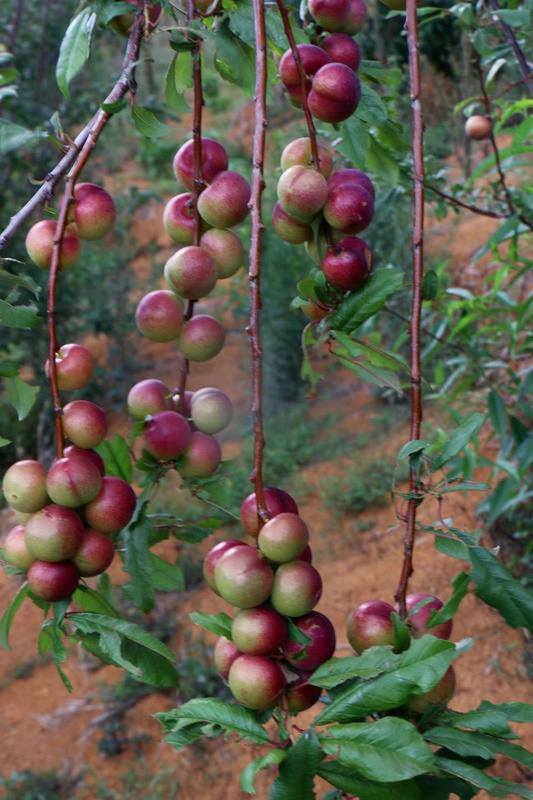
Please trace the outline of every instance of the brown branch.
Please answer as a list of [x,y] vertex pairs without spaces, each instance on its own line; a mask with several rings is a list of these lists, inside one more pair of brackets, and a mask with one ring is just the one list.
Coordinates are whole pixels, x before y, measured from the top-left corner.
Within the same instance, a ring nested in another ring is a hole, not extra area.
[[307,126],[310,143],[312,160],[317,170],[320,170],[320,161],[316,130],[311,112],[310,112],[307,99],[307,92],[306,77],[302,62],[291,25],[288,11],[286,6],[284,0],[276,0],[285,32],[298,72],[302,96],[302,106]]
[[17,40],[21,21],[24,8],[24,0],[17,0],[17,3],[7,47],[10,53],[13,53]]
[[427,189],[440,197],[446,202],[454,206],[465,209],[473,213],[497,219],[503,219],[508,218],[509,215],[482,208],[471,204],[466,203],[442,191],[433,185],[425,184]]
[[[420,439],[422,416],[422,409],[420,355],[420,333],[424,264],[423,246],[424,242],[424,171],[423,148],[424,138],[423,115],[420,97],[420,72],[419,39],[417,12],[417,0],[407,0],[407,33],[413,129],[412,149],[414,176],[413,221],[413,284],[410,329],[411,401],[410,440]],[[400,615],[406,617],[406,597],[409,579],[413,572],[413,553],[415,536],[417,509],[417,499],[408,500],[407,517],[405,527],[403,564],[395,597]],[[418,492],[418,472],[411,466],[409,480],[409,489],[411,493]]]
[[[532,73],[525,55],[520,46],[513,30],[498,14],[493,15],[503,31],[504,35],[514,52],[520,69],[526,81],[530,80]],[[500,11],[500,6],[498,0],[491,0],[491,6],[494,11]],[[531,93],[529,87],[525,86],[529,94]]]
[[250,310],[247,331],[250,339],[252,362],[252,407],[254,434],[253,467],[250,479],[254,484],[259,524],[262,525],[268,518],[265,503],[263,480],[263,465],[264,435],[262,411],[262,355],[260,329],[260,315],[261,303],[260,280],[262,234],[264,227],[262,216],[262,193],[265,185],[264,178],[264,167],[267,121],[266,95],[267,79],[267,59],[264,0],[253,0],[255,42],[256,46],[255,113],[253,144],[253,173],[250,205],[251,213],[251,235],[249,269]]
[[[23,207],[13,216],[5,229],[0,236],[0,253],[20,227],[27,219],[41,204],[50,200],[57,184],[72,166],[86,142],[90,132],[98,121],[103,113],[100,109],[78,135],[69,147],[63,157],[46,177],[40,187]],[[144,26],[133,25],[128,40],[120,76],[110,92],[102,104],[111,104],[122,98],[132,87],[132,74],[135,63],[138,59]],[[110,111],[107,116],[112,116]]]

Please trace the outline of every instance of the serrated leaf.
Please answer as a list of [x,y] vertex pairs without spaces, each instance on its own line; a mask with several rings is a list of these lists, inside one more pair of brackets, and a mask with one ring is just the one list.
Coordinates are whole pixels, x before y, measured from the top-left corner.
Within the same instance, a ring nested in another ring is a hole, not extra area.
[[372,125],[377,125],[387,120],[387,112],[384,104],[377,92],[363,82],[361,85],[361,98],[356,110],[354,116],[363,121],[367,126]]
[[257,744],[262,744],[268,742],[268,733],[257,720],[252,711],[243,707],[228,702],[219,698],[197,698],[187,702],[170,712],[166,712],[162,715],[158,714],[157,718],[164,723],[165,731],[179,730],[185,725],[196,723],[212,723],[229,732],[238,734],[242,738],[249,740]]
[[373,273],[363,287],[357,291],[350,294],[341,304],[331,318],[331,328],[335,330],[344,331],[348,333],[352,332],[383,307],[387,298],[398,291],[401,287],[403,282],[403,272],[398,269],[380,269]]
[[313,800],[316,796],[314,790],[314,778],[323,756],[315,731],[311,729],[302,734],[294,745],[288,750],[286,759],[280,764],[279,775],[271,788],[269,795],[269,800]]
[[368,679],[373,678],[380,674],[391,671],[399,665],[400,655],[393,652],[392,646],[374,646],[363,652],[362,656],[356,656],[340,658],[332,658],[320,666],[311,676],[309,683],[327,689],[332,688],[352,678],[357,677]]
[[353,114],[349,119],[342,123],[340,127],[342,140],[337,146],[337,149],[347,157],[353,165],[360,168],[364,167],[370,143],[370,137],[368,131],[368,126]]
[[529,630],[533,630],[533,596],[506,568],[495,555],[485,548],[478,546],[468,547],[468,554],[472,567],[471,577],[476,585],[476,595],[486,603],[496,609],[511,627],[524,627]]
[[440,746],[463,757],[472,757],[490,761],[497,755],[501,754],[523,764],[531,770],[533,766],[533,754],[517,744],[492,736],[475,732],[460,731],[455,728],[437,726],[425,732],[424,737],[427,741]]
[[152,566],[149,549],[151,525],[142,512],[138,519],[133,521],[121,534],[124,550],[123,557],[125,570],[130,574],[132,580],[130,585],[132,602],[139,608],[146,613],[152,609],[155,601],[155,595],[152,577]]
[[218,636],[223,636],[231,640],[232,624],[232,618],[224,612],[209,614],[201,612],[193,612],[188,615],[194,623]]
[[37,309],[33,306],[14,306],[4,300],[0,300],[0,323],[10,328],[21,329],[31,329],[36,327],[39,321],[37,314]]
[[105,440],[95,448],[104,461],[106,474],[121,478],[128,483],[132,483],[133,473],[133,467],[132,460],[126,440],[120,434],[115,434],[114,438]]
[[97,613],[116,617],[120,617],[117,611],[103,594],[81,583],[78,588],[74,593],[73,598],[73,602],[77,605],[84,611]]
[[10,601],[0,621],[0,646],[7,650],[10,650],[9,639],[9,634],[16,614],[29,592],[28,584],[25,581]]
[[522,785],[509,782],[503,779],[493,777],[488,775],[481,770],[474,766],[460,761],[447,758],[437,757],[436,762],[439,768],[444,772],[455,776],[472,784],[480,789],[484,789],[493,797],[504,797],[512,793],[527,800],[533,800],[533,791]]
[[474,412],[464,418],[461,423],[443,444],[435,454],[433,465],[434,470],[440,469],[450,460],[465,448],[470,441],[477,435],[485,421],[485,415],[479,412]]
[[171,563],[151,552],[149,555],[152,567],[152,578],[155,590],[166,592],[184,591],[185,587],[183,571],[182,567],[180,563]]
[[56,79],[60,90],[64,96],[68,97],[70,83],[79,72],[89,57],[92,34],[96,21],[96,16],[91,8],[84,8],[79,14],[72,19],[65,33],[61,43],[56,69]]
[[19,421],[23,421],[29,414],[34,404],[39,393],[39,387],[30,385],[17,376],[5,378],[5,382],[7,397],[9,402],[16,410]]
[[366,780],[355,773],[353,769],[345,766],[336,761],[332,760],[323,762],[318,769],[317,774],[328,782],[342,791],[359,798],[361,800],[422,800],[420,793],[414,781],[409,781],[384,784]]
[[254,780],[259,771],[268,767],[280,764],[287,756],[287,750],[274,749],[269,751],[266,755],[258,757],[248,764],[242,771],[240,781],[240,786],[241,790],[250,794],[256,794]]
[[162,138],[170,132],[168,126],[160,121],[153,111],[145,107],[134,105],[131,109],[131,113],[132,119],[137,130],[146,138]]

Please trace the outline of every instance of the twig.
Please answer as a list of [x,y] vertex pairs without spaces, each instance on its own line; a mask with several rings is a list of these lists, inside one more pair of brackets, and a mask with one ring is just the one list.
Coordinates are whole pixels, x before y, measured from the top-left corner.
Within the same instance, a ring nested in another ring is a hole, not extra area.
[[508,218],[509,215],[482,208],[471,204],[466,203],[442,191],[433,185],[425,184],[427,189],[441,197],[446,202],[457,207],[463,208],[476,214],[498,219]]
[[307,98],[306,76],[291,25],[288,11],[286,6],[284,0],[276,0],[285,32],[298,72],[302,96],[302,107],[304,114],[308,131],[310,143],[312,160],[317,170],[320,170],[320,161],[316,130],[312,115],[309,109]]
[[[517,40],[513,30],[497,13],[492,16],[495,17],[502,30],[504,35],[514,52],[520,69],[526,81],[530,80],[532,73],[525,55],[520,46]],[[500,11],[500,6],[498,0],[491,0],[491,6],[494,11]],[[529,87],[525,86],[529,94],[530,94]]]
[[264,0],[253,0],[255,41],[256,45],[255,106],[255,114],[253,144],[253,171],[250,206],[251,212],[251,235],[249,269],[250,310],[247,331],[250,339],[252,362],[252,408],[254,432],[253,467],[250,479],[254,484],[257,506],[258,520],[261,526],[268,518],[265,503],[263,480],[263,452],[265,444],[262,411],[262,355],[260,329],[261,294],[260,290],[261,242],[264,225],[262,219],[262,193],[265,185],[263,172],[265,154],[267,119],[266,98],[267,76],[267,60]]
[[[410,328],[411,399],[410,440],[420,439],[422,411],[420,356],[420,332],[424,263],[423,247],[424,241],[424,171],[423,148],[424,138],[423,115],[420,97],[420,71],[419,38],[416,0],[407,0],[407,33],[413,129],[412,149],[414,176],[413,223],[413,283]],[[409,579],[413,572],[413,554],[416,524],[417,500],[412,498],[408,503],[404,540],[404,551],[402,568],[398,586],[395,595],[400,615],[406,617],[406,597]],[[416,469],[411,466],[409,480],[409,491],[415,493],[418,488],[418,477]]]
[[[104,112],[100,108],[71,144],[62,158],[46,177],[40,187],[23,207],[13,216],[5,229],[0,236],[0,253],[20,227],[35,210],[43,203],[50,200],[57,184],[72,166],[86,142],[89,134]],[[103,103],[107,105],[114,103],[123,97],[132,86],[132,73],[139,54],[144,27],[134,24],[129,35],[120,76]],[[106,112],[109,117],[113,112]]]

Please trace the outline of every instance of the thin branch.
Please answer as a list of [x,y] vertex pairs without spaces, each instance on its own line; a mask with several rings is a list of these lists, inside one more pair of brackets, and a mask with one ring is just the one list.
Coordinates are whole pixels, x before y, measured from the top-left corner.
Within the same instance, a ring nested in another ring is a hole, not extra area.
[[[497,14],[494,14],[493,17],[502,30],[504,35],[514,52],[520,69],[526,81],[531,79],[532,72],[526,57],[520,46],[512,28]],[[498,0],[491,0],[491,6],[494,11],[500,11],[500,6]],[[529,94],[531,94],[529,87],[525,86]]]
[[263,465],[264,435],[262,409],[262,355],[260,329],[260,315],[261,303],[260,280],[262,237],[264,226],[262,218],[262,193],[265,185],[264,178],[264,167],[267,121],[266,95],[267,81],[267,60],[265,14],[263,0],[253,0],[255,41],[256,45],[255,106],[255,115],[253,145],[253,171],[250,206],[251,212],[251,235],[249,269],[250,310],[247,331],[250,339],[252,362],[252,386],[253,390],[252,407],[254,434],[253,469],[249,479],[254,483],[259,525],[268,519],[265,503],[263,480]]
[[[78,135],[68,148],[64,156],[46,177],[40,187],[23,207],[13,216],[5,229],[0,236],[0,253],[20,227],[41,204],[50,200],[57,184],[72,166],[86,142],[91,131],[103,113],[100,109]],[[110,92],[102,104],[111,104],[122,98],[132,87],[132,73],[139,54],[144,26],[133,25],[128,40],[120,76]],[[113,112],[107,112],[110,117]]]
[[303,65],[291,25],[288,11],[286,6],[284,0],[276,0],[285,32],[298,72],[300,83],[302,98],[302,106],[307,126],[310,143],[312,160],[317,170],[320,170],[320,161],[316,130],[312,115],[309,109],[307,97],[307,83],[306,76]]
[[[424,264],[424,167],[423,150],[424,138],[423,115],[420,97],[420,71],[419,38],[417,14],[417,0],[407,0],[407,33],[413,129],[412,149],[414,176],[413,225],[413,281],[410,329],[411,400],[410,440],[420,439],[422,417],[420,334]],[[409,579],[413,572],[413,553],[416,527],[417,505],[416,499],[408,500],[407,517],[405,527],[403,564],[398,586],[395,595],[400,615],[406,617],[406,597]],[[418,472],[411,466],[409,480],[409,491],[414,494],[418,489]]]
[[443,192],[433,185],[425,184],[427,189],[440,197],[449,204],[457,207],[462,208],[477,214],[497,219],[503,219],[508,218],[509,215],[482,208],[462,201],[449,194]]

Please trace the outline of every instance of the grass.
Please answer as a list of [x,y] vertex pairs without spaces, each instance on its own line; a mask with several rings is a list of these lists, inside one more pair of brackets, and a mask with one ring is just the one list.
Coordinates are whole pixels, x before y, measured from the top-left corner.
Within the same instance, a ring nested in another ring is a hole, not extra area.
[[342,475],[328,477],[323,480],[320,493],[323,504],[338,518],[345,514],[356,514],[372,506],[386,506],[390,501],[390,488],[392,484],[394,473],[393,467],[389,462],[382,459],[377,459],[366,463],[352,464],[348,466]]

